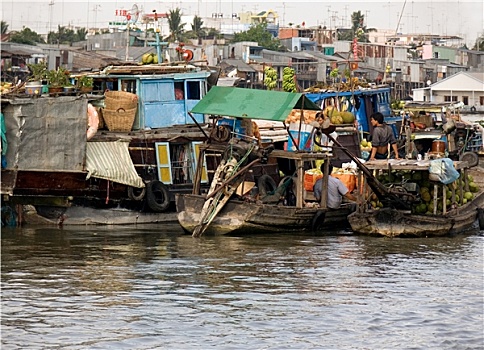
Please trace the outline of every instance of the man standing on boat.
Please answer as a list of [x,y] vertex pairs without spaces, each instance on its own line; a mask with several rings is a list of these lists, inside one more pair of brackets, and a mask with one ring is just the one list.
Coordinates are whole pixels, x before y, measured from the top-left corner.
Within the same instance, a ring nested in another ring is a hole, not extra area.
[[389,151],[388,147],[390,144],[393,150],[395,159],[399,159],[397,143],[396,139],[393,132],[392,128],[384,122],[384,116],[379,112],[375,112],[377,113],[372,114],[370,118],[371,125],[373,126],[373,130],[371,140],[372,148],[369,160],[382,159],[389,159]]
[[[327,207],[333,209],[338,209],[341,205],[343,198],[344,197],[352,201],[356,201],[356,197],[351,194],[345,184],[339,179],[333,176],[329,176],[328,181],[328,186]],[[313,187],[313,192],[316,199],[319,203],[321,200],[323,180],[324,179],[320,178],[316,182]],[[331,175],[333,168],[333,166],[330,162],[328,172]],[[320,168],[324,175],[324,162],[320,167]]]

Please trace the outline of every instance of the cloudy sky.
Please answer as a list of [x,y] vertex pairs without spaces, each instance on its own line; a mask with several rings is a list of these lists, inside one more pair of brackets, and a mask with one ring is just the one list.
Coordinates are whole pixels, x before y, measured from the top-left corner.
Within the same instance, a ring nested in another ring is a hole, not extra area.
[[143,12],[152,12],[155,8],[159,14],[178,7],[187,15],[198,15],[202,17],[211,17],[212,13],[223,13],[225,18],[234,13],[250,11],[257,12],[270,9],[278,12],[280,24],[300,24],[304,22],[306,26],[325,25],[332,28],[350,25],[351,12],[360,11],[365,16],[367,27],[401,32],[442,34],[462,36],[471,47],[477,38],[484,30],[484,6],[481,0],[438,1],[432,0],[396,1],[372,1],[356,0],[347,2],[341,1],[311,1],[290,0],[286,1],[274,0],[263,1],[249,0],[242,1],[224,0],[213,1],[199,0],[171,1],[143,1],[85,0],[81,1],[67,0],[1,0],[2,19],[9,24],[9,29],[17,30],[25,26],[41,34],[57,29],[57,25],[81,27],[105,27],[109,21],[122,20],[121,16],[116,18],[116,10],[131,9],[135,3]]

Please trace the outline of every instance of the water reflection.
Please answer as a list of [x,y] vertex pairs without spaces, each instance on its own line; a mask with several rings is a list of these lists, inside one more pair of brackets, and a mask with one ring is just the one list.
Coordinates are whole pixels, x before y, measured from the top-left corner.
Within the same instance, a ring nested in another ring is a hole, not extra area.
[[146,226],[131,227],[27,228],[2,230],[2,348],[15,349],[67,348],[72,349],[196,349],[204,348],[229,349],[251,348],[258,349],[318,349],[322,348],[353,349],[399,348],[442,349],[478,348],[482,344],[483,234],[434,239],[391,239],[338,234],[323,236],[309,234],[298,236],[285,234],[236,237],[204,237],[197,239],[184,235],[178,226]]

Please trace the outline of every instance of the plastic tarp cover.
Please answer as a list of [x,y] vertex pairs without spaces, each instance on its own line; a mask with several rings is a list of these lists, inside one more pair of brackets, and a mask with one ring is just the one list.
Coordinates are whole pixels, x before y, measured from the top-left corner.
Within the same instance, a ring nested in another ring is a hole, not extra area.
[[138,188],[143,188],[145,185],[142,179],[137,173],[129,153],[129,142],[123,141],[115,141],[113,142],[87,142],[86,157],[86,169],[88,172],[87,180],[91,177],[99,178],[119,183]]
[[430,161],[429,174],[430,172],[430,179],[435,181],[439,181],[444,184],[449,184],[453,182],[459,178],[459,172],[455,168],[452,160],[448,158],[443,158],[439,159],[435,159]]
[[278,121],[284,121],[293,109],[320,110],[318,106],[301,93],[293,93],[277,91],[250,89],[230,87],[214,86],[210,90],[193,108],[190,112],[195,113],[216,115],[250,119],[254,119]]

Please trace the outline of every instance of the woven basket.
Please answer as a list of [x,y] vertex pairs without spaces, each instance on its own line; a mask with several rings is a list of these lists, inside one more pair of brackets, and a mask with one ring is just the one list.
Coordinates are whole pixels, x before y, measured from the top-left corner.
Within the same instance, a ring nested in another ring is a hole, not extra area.
[[137,107],[138,101],[138,96],[132,93],[121,91],[106,91],[104,95],[106,100],[104,101],[106,109],[112,110],[116,110],[120,108],[127,110],[133,109],[133,108]]
[[106,125],[109,131],[131,131],[135,119],[137,108],[128,109],[126,110],[123,108],[119,108],[115,110],[105,109],[104,108],[102,112],[103,118]]

